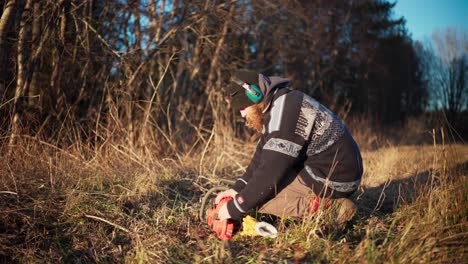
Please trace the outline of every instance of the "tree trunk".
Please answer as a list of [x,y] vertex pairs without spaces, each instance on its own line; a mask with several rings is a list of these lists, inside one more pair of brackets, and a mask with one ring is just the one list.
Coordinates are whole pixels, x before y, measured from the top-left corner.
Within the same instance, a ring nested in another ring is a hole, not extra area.
[[[225,38],[229,27],[231,18],[233,13],[236,6],[235,4],[232,4],[230,8],[223,26],[219,39],[218,39],[214,53],[211,59],[211,62],[207,82],[207,86],[206,91],[208,98],[208,102],[213,103],[209,100],[213,100],[212,95],[213,97],[213,81],[215,77],[216,69],[218,67],[218,63],[220,59],[221,54],[221,50],[224,45]],[[205,104],[202,115],[201,115],[199,123],[200,128],[203,124],[206,112],[210,104]],[[198,103],[201,105],[203,104],[200,102]]]
[[[41,24],[40,23],[41,7],[40,2],[35,2],[33,8],[33,14],[32,37],[32,47],[39,47],[40,40],[40,28]],[[28,106],[34,106],[40,109],[41,107],[39,104],[40,100],[39,99],[40,93],[38,85],[38,77],[39,73],[35,70],[33,73],[31,82],[28,88]]]
[[5,43],[6,41],[6,37],[10,24],[10,20],[14,17],[16,4],[16,0],[10,0],[6,5],[0,19],[0,91],[4,91],[5,87],[5,83],[7,78],[7,72],[8,72],[7,68],[9,67],[9,63],[7,63],[7,53],[8,51]]
[[134,19],[135,37],[134,51],[138,52],[136,53],[140,52],[141,46],[141,35],[140,18],[139,3],[140,5],[139,1],[135,1],[133,8]]
[[5,9],[2,14],[0,20],[0,52],[4,53],[3,52],[3,49],[2,49],[5,38],[6,32],[8,28],[9,22],[11,18],[15,12],[16,2],[18,0],[10,0],[6,5]]
[[20,27],[18,35],[17,54],[17,79],[13,104],[13,119],[11,123],[11,131],[9,143],[9,152],[11,152],[11,147],[15,144],[16,138],[19,132],[19,122],[21,117],[23,97],[24,95],[24,82],[26,74],[26,54],[28,27],[28,20],[30,16],[30,10],[32,6],[32,0],[28,0],[24,9],[21,16]]

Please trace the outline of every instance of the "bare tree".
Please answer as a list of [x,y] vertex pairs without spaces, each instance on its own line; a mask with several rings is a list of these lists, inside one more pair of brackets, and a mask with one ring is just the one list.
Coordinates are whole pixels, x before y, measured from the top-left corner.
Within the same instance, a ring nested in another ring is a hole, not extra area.
[[[40,41],[41,19],[40,21],[41,3],[36,1],[33,6],[33,13],[32,36],[32,46],[37,46]],[[32,76],[31,82],[29,86],[27,91],[28,95],[28,104],[31,106],[38,106],[40,93],[39,88],[38,82],[38,78],[40,73],[37,71],[33,71]]]
[[4,41],[5,34],[10,21],[14,14],[15,9],[17,0],[9,0],[6,4],[0,19],[0,46],[1,48]]
[[18,35],[17,56],[17,73],[15,93],[13,103],[13,117],[11,125],[11,131],[9,143],[9,147],[15,144],[15,139],[19,131],[19,123],[21,118],[22,106],[24,99],[24,86],[27,68],[25,67],[28,63],[27,56],[28,48],[27,44],[29,35],[29,30],[31,22],[29,21],[30,17],[30,13],[32,6],[32,0],[27,0],[27,1],[22,12],[19,31]]
[[449,121],[457,121],[458,115],[461,111],[466,110],[468,106],[468,85],[467,81],[468,65],[468,31],[454,28],[446,28],[448,29],[435,31],[432,36],[432,42],[426,44],[426,61],[425,65],[427,77],[430,86],[433,93],[434,99],[438,104],[446,113]]
[[[170,143],[179,137],[194,139],[198,142],[206,142],[212,127],[235,123],[231,114],[226,113],[220,91],[233,68],[252,68],[267,74],[282,75],[294,79],[295,88],[308,92],[336,110],[349,100],[358,112],[379,113],[375,118],[394,118],[396,111],[408,105],[417,105],[412,98],[420,99],[413,92],[411,44],[404,32],[402,19],[395,19],[390,15],[394,4],[378,0],[338,1],[298,1],[278,0],[244,1],[202,0],[192,1],[170,0],[138,0],[126,1],[62,0],[52,1],[10,0],[3,3],[0,24],[0,67],[7,70],[1,72],[0,81],[13,84],[8,88],[0,89],[6,100],[1,103],[10,107],[0,108],[0,117],[11,117],[13,107],[16,118],[1,118],[0,128],[16,135],[18,124],[25,123],[20,115],[21,110],[36,123],[26,125],[30,134],[44,132],[52,138],[58,138],[64,123],[81,126],[78,130],[97,139],[103,134],[119,133],[125,136],[131,146],[144,146],[158,138]],[[26,94],[29,98],[24,110],[19,107]],[[400,55],[398,60],[393,59],[397,50]],[[463,60],[456,65],[465,65],[467,60]],[[403,95],[406,103],[400,105]]]
[[0,91],[4,91],[5,84],[4,84],[6,77],[2,75],[4,75],[8,66],[8,64],[4,61],[8,58],[6,52],[7,52],[5,43],[7,32],[11,26],[11,21],[15,14],[16,4],[17,0],[10,0],[5,4],[3,12],[0,18],[0,73]]

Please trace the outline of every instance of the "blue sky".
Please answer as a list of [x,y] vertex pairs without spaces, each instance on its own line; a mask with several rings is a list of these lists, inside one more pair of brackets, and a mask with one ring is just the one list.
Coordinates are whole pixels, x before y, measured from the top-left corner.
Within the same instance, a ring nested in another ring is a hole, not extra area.
[[468,0],[398,0],[394,10],[396,17],[404,16],[406,20],[406,25],[414,40],[423,40],[430,37],[433,31],[438,28],[440,29],[444,29],[449,26],[463,28],[468,30]]

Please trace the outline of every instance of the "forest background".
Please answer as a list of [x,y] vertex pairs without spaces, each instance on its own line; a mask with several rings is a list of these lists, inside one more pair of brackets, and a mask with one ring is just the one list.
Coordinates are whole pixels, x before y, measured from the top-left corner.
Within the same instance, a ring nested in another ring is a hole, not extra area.
[[[208,185],[222,178],[231,178],[241,173],[247,163],[257,136],[244,128],[243,121],[228,109],[222,99],[231,71],[241,68],[253,69],[266,74],[291,78],[294,88],[308,93],[336,113],[350,129],[364,152],[396,148],[401,145],[435,146],[458,143],[463,153],[468,132],[468,90],[467,86],[468,34],[465,29],[449,28],[436,31],[428,42],[412,41],[404,20],[393,13],[394,3],[382,0],[328,1],[247,0],[237,1],[199,0],[192,1],[170,0],[55,1],[5,0],[0,2],[0,116],[1,194],[3,215],[0,220],[0,257],[7,260],[49,259],[130,260],[166,259],[236,260],[235,253],[246,249],[227,249],[214,243],[206,245],[197,237],[194,250],[187,252],[180,249],[184,239],[169,243],[179,250],[174,256],[167,246],[160,253],[150,238],[144,239],[136,229],[155,220],[151,214],[161,214],[161,210],[177,211],[192,223],[197,200]],[[438,148],[428,165],[412,175],[434,176],[438,161],[454,162],[455,175],[466,177],[464,154],[460,158],[447,158],[444,147],[441,153]],[[150,230],[162,237],[162,229],[169,230],[179,236],[181,225],[171,223],[164,212],[165,228]],[[388,185],[384,182],[374,203],[380,204],[361,217],[367,221],[382,205],[381,197]],[[365,249],[362,258],[388,259],[390,253],[378,250],[371,257]],[[88,193],[96,193],[111,200],[97,205],[97,198],[82,198]],[[89,231],[99,225],[104,233],[91,239]],[[318,259],[309,247],[302,258]],[[109,225],[91,216],[105,220],[123,229],[108,230]],[[391,198],[391,208],[384,213],[393,212],[400,204]],[[358,235],[351,247],[362,245],[363,237]],[[136,211],[146,213],[140,221],[134,220]],[[445,166],[438,176],[451,174]],[[325,256],[328,261],[337,260],[335,255]],[[136,227],[131,230],[114,222]],[[139,208],[146,202],[150,211]],[[279,259],[295,256],[279,254]],[[466,220],[466,209],[459,217]],[[451,258],[447,251],[440,256]],[[412,148],[408,157],[415,158]],[[434,159],[439,153],[444,158]],[[461,232],[466,235],[466,225]]]

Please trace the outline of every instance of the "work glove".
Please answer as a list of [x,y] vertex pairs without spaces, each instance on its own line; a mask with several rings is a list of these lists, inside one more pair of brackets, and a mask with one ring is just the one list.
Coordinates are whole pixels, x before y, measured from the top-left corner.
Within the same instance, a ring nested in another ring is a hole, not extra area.
[[218,212],[218,219],[221,220],[226,220],[231,218],[231,217],[227,208],[227,203],[226,203],[222,205]]
[[229,189],[225,191],[219,193],[215,199],[215,204],[218,204],[222,198],[227,197],[232,197],[234,200],[235,195],[239,194],[238,193],[238,192],[232,189]]

